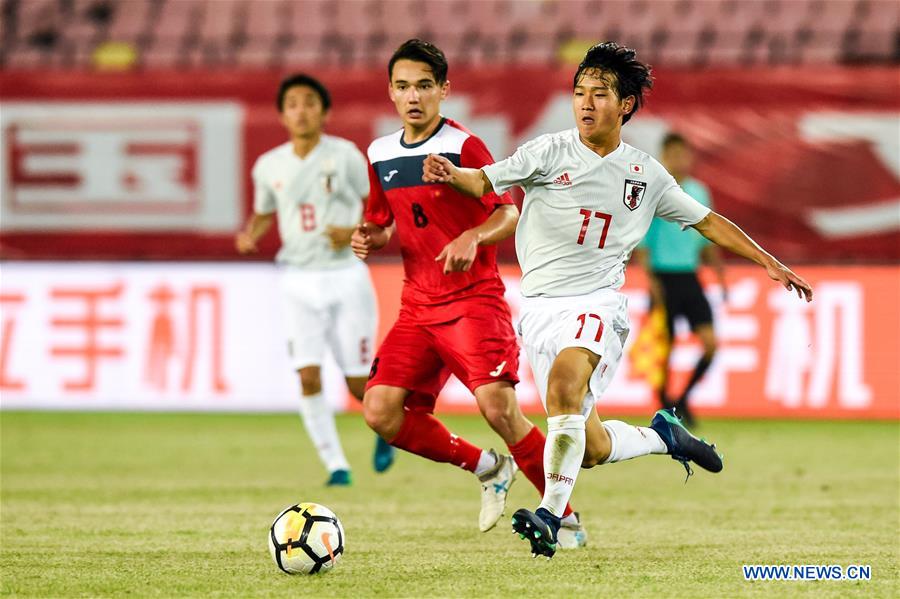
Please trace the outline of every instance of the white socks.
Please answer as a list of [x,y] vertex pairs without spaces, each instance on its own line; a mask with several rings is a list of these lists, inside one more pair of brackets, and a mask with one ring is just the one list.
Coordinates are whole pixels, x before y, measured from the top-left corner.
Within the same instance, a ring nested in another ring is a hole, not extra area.
[[[544,452],[545,491],[540,506],[556,516],[561,517],[572,493],[585,454],[585,417],[579,414],[554,416],[548,417],[547,422],[548,429]],[[650,454],[665,454],[669,451],[658,433],[651,428],[634,426],[624,422],[612,420],[602,423],[611,440],[611,453],[605,463],[612,463]]]
[[602,423],[610,437],[611,443],[610,457],[603,463],[612,463],[630,459],[650,454],[667,454],[667,447],[656,431],[650,428],[634,426],[621,421],[609,420]]
[[579,521],[574,511],[567,516],[561,519],[561,524],[566,525],[575,526],[579,526]]
[[304,426],[324,465],[329,472],[333,472],[337,470],[351,470],[344,453],[336,429],[333,411],[322,393],[313,395],[302,396],[300,402],[300,412]]
[[556,516],[561,516],[570,497],[583,460],[585,449],[585,418],[580,414],[575,415],[564,415],[547,417],[548,430],[544,452],[545,491],[540,506]]
[[494,454],[484,450],[482,450],[474,472],[475,475],[480,477],[495,467],[497,463],[497,459]]

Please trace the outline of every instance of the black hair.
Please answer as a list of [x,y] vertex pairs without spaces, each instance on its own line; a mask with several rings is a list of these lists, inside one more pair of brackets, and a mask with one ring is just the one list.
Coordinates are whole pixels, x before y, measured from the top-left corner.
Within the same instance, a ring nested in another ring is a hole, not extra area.
[[681,145],[687,148],[690,148],[690,144],[684,136],[680,133],[672,131],[666,134],[661,143],[661,148],[665,150],[670,146],[675,145]]
[[578,86],[581,78],[586,71],[597,70],[613,75],[612,85],[617,96],[621,100],[631,96],[635,97],[635,103],[631,112],[623,116],[623,124],[627,122],[638,110],[643,105],[643,94],[652,88],[653,82],[650,66],[637,60],[635,50],[620,45],[614,42],[603,42],[595,45],[588,50],[583,60],[579,65],[574,77],[573,88]]
[[331,106],[331,99],[330,94],[326,87],[318,80],[306,74],[300,73],[288,76],[281,81],[278,92],[276,103],[279,112],[283,112],[284,106],[284,99],[289,89],[296,86],[305,86],[310,88],[319,95],[324,111],[327,112]]
[[393,53],[388,65],[388,76],[391,81],[393,66],[398,60],[405,59],[427,64],[432,70],[436,83],[440,85],[447,81],[448,64],[444,53],[436,46],[429,42],[414,38],[406,41]]

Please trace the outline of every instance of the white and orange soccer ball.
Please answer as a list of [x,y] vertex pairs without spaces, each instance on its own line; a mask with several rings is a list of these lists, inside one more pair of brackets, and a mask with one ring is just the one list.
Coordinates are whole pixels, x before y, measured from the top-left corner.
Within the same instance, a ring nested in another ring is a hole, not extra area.
[[269,530],[268,543],[270,552],[275,563],[284,572],[291,574],[314,574],[328,572],[340,562],[345,549],[345,539],[343,527],[336,515],[326,507],[313,503],[301,503],[286,508],[275,519]]

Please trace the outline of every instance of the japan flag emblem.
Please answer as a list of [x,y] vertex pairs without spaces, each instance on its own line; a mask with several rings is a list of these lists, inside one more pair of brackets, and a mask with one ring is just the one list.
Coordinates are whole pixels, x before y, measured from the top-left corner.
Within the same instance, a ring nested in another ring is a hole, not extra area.
[[643,164],[633,163],[629,163],[629,174],[644,174],[644,169]]

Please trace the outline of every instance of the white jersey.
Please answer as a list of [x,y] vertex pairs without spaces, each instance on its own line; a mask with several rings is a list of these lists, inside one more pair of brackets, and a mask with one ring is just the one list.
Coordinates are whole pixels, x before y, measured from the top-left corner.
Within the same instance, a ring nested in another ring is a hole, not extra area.
[[321,269],[344,267],[356,260],[349,247],[336,251],[332,250],[325,232],[327,226],[352,227],[360,221],[364,198],[370,193],[366,159],[351,141],[323,134],[318,144],[304,159],[295,155],[291,141],[281,145],[261,155],[253,167],[254,195],[254,211],[259,214],[269,214],[276,211],[282,244],[276,261],[294,266]]
[[683,192],[671,175],[652,156],[624,143],[606,157],[599,156],[580,141],[577,128],[541,136],[521,146],[513,156],[482,169],[498,194],[517,184],[525,190],[524,202],[516,233],[516,252],[522,270],[521,291],[525,297],[541,296],[556,297],[583,295],[601,289],[619,289],[624,282],[625,265],[632,251],[645,235],[655,215],[686,226],[696,224],[711,211]]

